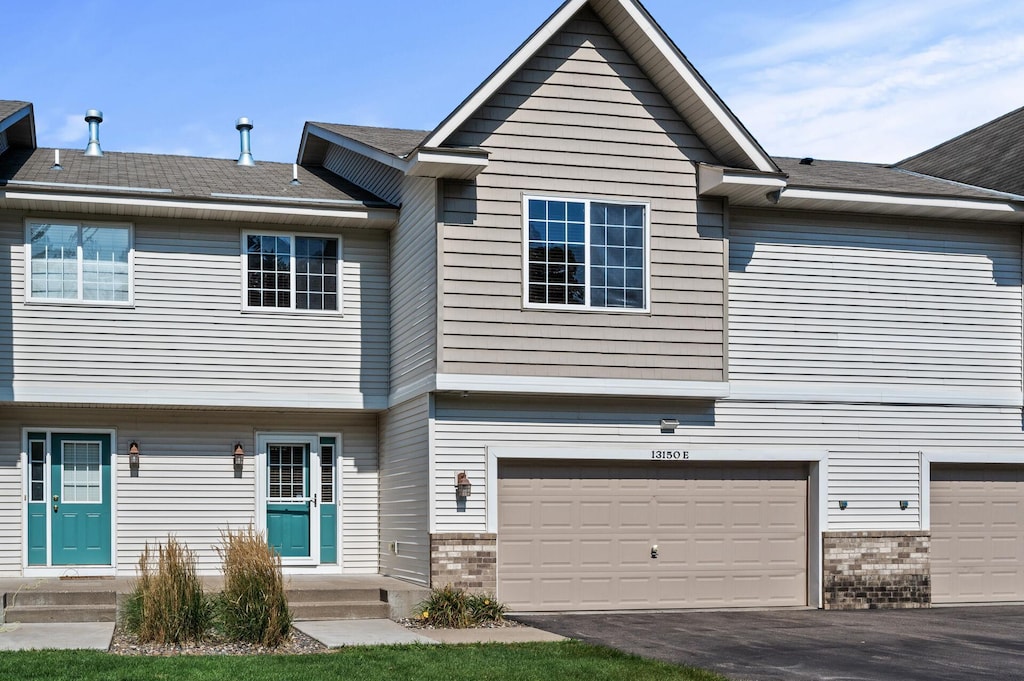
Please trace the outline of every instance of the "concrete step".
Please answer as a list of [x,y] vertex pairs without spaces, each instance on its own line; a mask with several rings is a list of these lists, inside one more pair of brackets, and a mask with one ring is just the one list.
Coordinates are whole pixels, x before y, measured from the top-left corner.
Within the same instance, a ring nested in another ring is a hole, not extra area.
[[115,590],[103,591],[75,591],[37,590],[33,589],[5,593],[4,598],[4,604],[7,608],[22,606],[44,606],[49,605],[58,606],[115,605],[117,596]]
[[292,589],[286,590],[286,595],[290,604],[327,602],[335,603],[385,601],[385,596],[380,588],[314,588]]
[[48,605],[10,606],[4,612],[4,623],[55,623],[78,622],[111,622],[116,621],[116,605],[103,605],[89,604],[87,605]]
[[379,601],[353,602],[336,602],[288,603],[294,620],[360,619],[376,619],[389,618],[389,604]]

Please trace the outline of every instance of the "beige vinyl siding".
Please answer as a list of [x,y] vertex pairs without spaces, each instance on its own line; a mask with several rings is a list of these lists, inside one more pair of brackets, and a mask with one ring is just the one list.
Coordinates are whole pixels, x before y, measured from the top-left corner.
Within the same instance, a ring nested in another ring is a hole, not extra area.
[[1021,230],[973,224],[861,218],[855,222],[834,217],[787,214],[752,214],[735,210],[731,222],[729,294],[730,380],[739,387],[741,382],[769,383],[842,384],[860,389],[919,388],[923,394],[940,387],[983,394],[990,389],[1021,389]]
[[387,232],[347,230],[340,232],[342,252],[341,313],[322,313],[242,311],[241,227],[220,223],[137,222],[134,227],[135,261],[133,307],[24,303],[24,227],[20,220],[4,220],[5,238],[15,229],[18,241],[10,250],[14,296],[13,310],[15,386],[30,398],[43,390],[50,401],[65,396],[71,401],[240,406],[297,406],[317,408],[383,406],[388,390],[389,344]]
[[[696,457],[722,452],[732,460],[758,461],[766,450],[790,450],[829,460],[823,474],[835,474],[828,479],[829,522],[842,529],[920,529],[920,455],[954,453],[978,460],[1016,454],[1024,447],[1019,408],[845,404],[808,404],[720,401],[715,404],[647,400],[547,399],[486,399],[472,395],[466,398],[437,398],[434,441],[437,532],[486,531],[487,490],[476,483],[465,512],[459,512],[449,488],[454,473],[464,469],[475,483],[487,478],[487,447],[541,448],[547,450],[562,448],[567,452],[679,448],[693,451]],[[678,418],[681,424],[674,434],[660,433],[660,418]],[[886,468],[897,471],[891,486],[869,486],[884,477]],[[861,467],[869,472],[861,477],[844,475],[843,467],[849,472]],[[850,499],[848,510],[839,515],[837,499]],[[911,502],[907,512],[898,508],[901,498]]]
[[[489,167],[471,183],[446,183],[444,202],[442,371],[446,373],[715,381],[724,379],[722,207],[718,202],[697,202],[693,161],[714,159],[593,13],[585,9],[544,47],[447,142],[451,144],[482,147],[490,153]],[[646,202],[651,205],[650,314],[595,311],[584,312],[523,309],[523,193]]]
[[380,520],[381,552],[380,563],[381,573],[425,584],[429,583],[430,569],[429,510],[429,459],[430,395],[423,394],[385,412],[380,415]]
[[367,158],[352,151],[330,143],[323,162],[325,168],[357,185],[394,205],[400,205],[402,190],[402,173],[395,169]]
[[398,225],[391,235],[391,392],[400,391],[432,375],[436,367],[437,303],[437,210],[437,182],[433,178],[411,178],[404,179],[402,209]]
[[[0,574],[19,574],[22,549],[21,528],[23,483],[19,466],[22,428],[116,429],[117,443],[113,458],[116,472],[116,557],[119,574],[134,575],[142,548],[173,535],[196,552],[199,571],[215,574],[221,568],[216,549],[221,544],[221,530],[243,528],[254,522],[256,512],[255,464],[255,434],[261,432],[342,433],[339,527],[341,531],[341,567],[348,573],[376,573],[378,545],[376,420],[373,415],[287,413],[281,412],[151,411],[6,407],[0,422]],[[137,472],[131,472],[125,452],[131,440],[140,443],[141,459]],[[236,473],[231,456],[234,442],[242,442],[247,454],[240,476]]]

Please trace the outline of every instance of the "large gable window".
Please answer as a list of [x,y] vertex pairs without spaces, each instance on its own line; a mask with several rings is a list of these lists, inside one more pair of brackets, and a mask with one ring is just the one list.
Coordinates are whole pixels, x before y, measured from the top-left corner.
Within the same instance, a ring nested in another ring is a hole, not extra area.
[[540,307],[647,310],[649,296],[647,283],[648,205],[588,200],[528,197],[525,201],[526,221],[527,307]]
[[130,303],[132,297],[131,274],[132,260],[131,225],[60,221],[56,223],[33,221],[27,225],[27,245],[29,272],[28,299],[34,301],[109,303]]
[[330,237],[253,233],[244,234],[245,301],[244,307],[251,309],[271,309],[313,311],[339,311],[339,266],[340,244],[338,238]]

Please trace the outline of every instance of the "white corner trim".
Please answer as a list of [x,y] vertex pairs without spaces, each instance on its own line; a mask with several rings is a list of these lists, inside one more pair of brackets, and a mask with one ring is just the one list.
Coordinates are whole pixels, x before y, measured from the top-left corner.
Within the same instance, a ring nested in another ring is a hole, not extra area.
[[423,378],[408,384],[392,392],[388,397],[389,408],[397,406],[410,399],[422,394],[436,390],[436,374],[429,374]]
[[817,189],[790,188],[785,189],[782,195],[782,201],[797,199],[859,203],[896,206],[923,207],[1013,213],[1022,212],[1010,202],[977,199],[956,199],[895,195],[876,193],[837,191]]
[[458,391],[492,393],[514,393],[559,395],[596,396],[661,397],[716,399],[725,398],[730,395],[730,385],[725,382],[684,381],[548,377],[531,377],[496,375],[456,374],[437,374],[435,388],[439,391]]
[[728,399],[732,401],[773,402],[806,402],[937,405],[1012,407],[1019,408],[1024,406],[1024,392],[1016,388],[987,388],[983,389],[940,386],[920,386],[910,387],[893,384],[873,384],[863,385],[846,383],[808,382],[755,382],[733,381]]

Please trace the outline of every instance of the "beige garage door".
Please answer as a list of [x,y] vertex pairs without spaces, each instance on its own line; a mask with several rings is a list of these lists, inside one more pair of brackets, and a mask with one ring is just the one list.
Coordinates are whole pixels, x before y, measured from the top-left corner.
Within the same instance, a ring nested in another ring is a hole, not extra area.
[[1024,600],[1024,494],[1024,466],[933,466],[931,474],[931,566],[933,603],[995,602]]
[[524,462],[503,462],[499,470],[498,509],[498,597],[515,610],[534,611],[806,605],[807,599],[807,471],[805,465],[711,466],[679,461],[666,464],[626,463],[543,464]]

